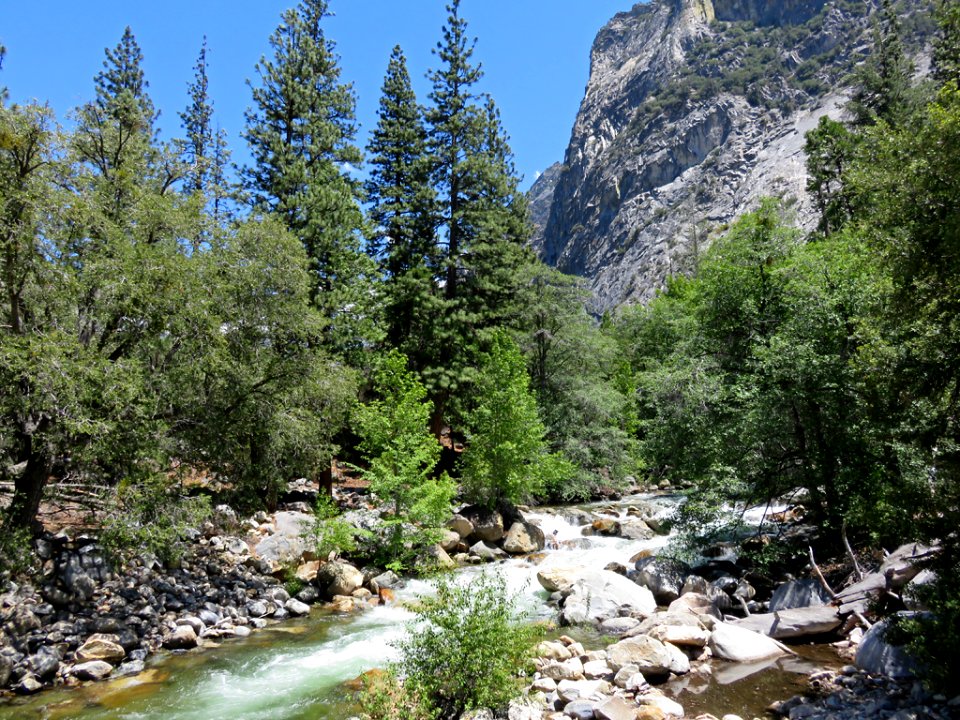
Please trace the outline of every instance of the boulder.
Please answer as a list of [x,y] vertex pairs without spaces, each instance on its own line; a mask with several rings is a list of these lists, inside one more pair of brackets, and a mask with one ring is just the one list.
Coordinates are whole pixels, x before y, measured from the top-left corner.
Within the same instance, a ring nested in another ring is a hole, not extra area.
[[545,539],[542,530],[534,524],[527,522],[514,522],[504,537],[502,546],[505,551],[511,554],[529,554],[545,549]]
[[338,595],[347,596],[363,585],[364,578],[362,573],[350,564],[340,561],[332,561],[322,566],[318,572],[316,580],[319,587],[326,592],[327,597],[333,597]]
[[581,574],[583,573],[583,569],[570,567],[555,566],[541,569],[537,572],[537,579],[541,586],[549,592],[568,592]]
[[602,699],[605,693],[609,688],[609,684],[602,680],[562,680],[558,682],[557,693],[561,700],[568,703],[578,700],[591,700],[596,701]]
[[593,720],[595,717],[594,710],[597,702],[586,700],[576,700],[567,704],[563,711],[564,715],[579,720]]
[[266,537],[258,543],[255,549],[256,556],[270,564],[275,570],[284,564],[299,563],[303,557],[307,547],[303,536],[313,524],[313,516],[304,513],[284,511],[276,513],[274,521],[274,532]]
[[627,666],[636,666],[639,672],[645,676],[662,677],[668,675],[675,660],[664,644],[657,640],[648,636],[640,636],[620,641],[607,649],[608,664],[616,672]]
[[788,582],[777,587],[772,596],[769,605],[769,612],[774,612],[796,608],[819,607],[826,605],[830,600],[830,596],[820,582],[814,579],[802,579]]
[[705,647],[710,638],[710,632],[700,627],[684,625],[669,625],[665,624],[656,626],[650,631],[649,636],[668,644],[680,647],[687,647],[700,648]]
[[190,649],[196,647],[198,643],[198,638],[194,629],[189,625],[180,625],[163,639],[163,647],[172,650],[179,650]]
[[709,643],[713,655],[720,658],[737,662],[750,662],[783,655],[788,653],[781,644],[768,637],[744,628],[737,627],[728,623],[718,622],[714,626]]
[[619,616],[620,608],[625,606],[642,613],[653,613],[656,608],[656,602],[648,589],[639,586],[622,576],[606,570],[585,571],[572,586],[562,608],[562,619],[569,624],[577,624]]
[[377,575],[371,580],[371,584],[375,584],[379,588],[389,588],[394,589],[400,587],[404,581],[394,572],[389,570]]
[[99,660],[113,664],[121,660],[126,656],[126,652],[119,643],[119,638],[114,635],[107,635],[97,634],[89,637],[85,643],[75,652],[76,660],[82,663]]
[[584,677],[584,667],[579,658],[573,657],[567,660],[551,662],[540,669],[541,675],[556,681],[571,681],[582,680]]
[[636,700],[639,705],[653,707],[662,712],[664,716],[680,718],[684,716],[685,712],[683,707],[675,701],[659,693],[647,693],[637,697]]
[[581,532],[585,535],[596,535],[614,537],[619,537],[621,533],[621,524],[617,519],[608,517],[595,518],[590,526]]
[[458,534],[461,539],[465,539],[472,535],[474,531],[473,523],[462,515],[456,513],[446,526],[452,531]]
[[48,680],[53,678],[60,666],[60,656],[56,651],[49,647],[42,647],[27,659],[27,664],[32,673],[38,678],[42,680]]
[[634,564],[637,571],[635,578],[636,583],[649,589],[659,604],[667,605],[680,597],[684,582],[690,570],[689,565],[680,561],[667,558],[653,557],[639,560]]
[[113,671],[113,667],[108,663],[101,661],[91,661],[75,665],[71,670],[71,674],[78,679],[84,681],[99,681],[109,676]]
[[597,705],[594,709],[594,716],[599,720],[635,720],[636,716],[636,704],[630,703],[619,697],[612,697],[607,700]]
[[309,615],[310,613],[310,606],[296,599],[290,599],[284,604],[284,608],[292,615],[297,617]]
[[473,524],[473,531],[470,536],[472,540],[493,543],[499,542],[503,538],[505,533],[504,520],[502,514],[495,510],[491,511],[476,507],[463,510],[463,515]]
[[655,534],[653,530],[647,523],[642,520],[631,520],[621,523],[620,532],[621,537],[633,540],[647,540],[652,538]]
[[842,620],[836,607],[826,606],[789,609],[771,613],[757,614],[732,622],[734,626],[747,629],[777,639],[784,639],[820,635],[831,632],[840,627]]
[[332,599],[325,607],[332,612],[341,613],[350,613],[358,611],[362,607],[362,603],[355,598],[349,596],[335,595]]
[[896,679],[904,679],[913,677],[917,674],[918,666],[915,660],[910,656],[905,647],[892,644],[886,636],[890,624],[888,620],[883,620],[870,628],[864,636],[857,650],[855,666],[872,674],[883,675]]
[[722,620],[722,615],[714,600],[702,594],[690,592],[682,595],[676,600],[670,603],[668,611],[672,613],[686,612],[698,615],[709,615]]
[[601,624],[601,632],[611,635],[620,636],[626,634],[640,625],[641,621],[632,617],[617,617],[604,620]]
[[490,545],[483,541],[479,541],[470,547],[470,553],[478,557],[483,561],[490,562],[508,557],[506,553],[498,547]]
[[442,535],[439,541],[439,544],[442,549],[448,552],[453,551],[461,544],[462,540],[461,536],[455,531],[447,529],[442,531]]
[[561,661],[567,660],[571,658],[572,654],[569,648],[561,642],[553,641],[543,641],[537,647],[536,652],[538,657],[554,660]]
[[583,674],[588,679],[603,679],[608,677],[612,678],[614,674],[605,660],[596,659],[583,663]]
[[305,562],[298,566],[295,574],[296,578],[305,583],[312,583],[316,578],[322,563],[316,560]]
[[898,548],[885,559],[878,571],[886,580],[889,587],[896,589],[905,585],[921,571],[921,562],[939,552],[939,548],[932,547],[918,543],[909,543]]

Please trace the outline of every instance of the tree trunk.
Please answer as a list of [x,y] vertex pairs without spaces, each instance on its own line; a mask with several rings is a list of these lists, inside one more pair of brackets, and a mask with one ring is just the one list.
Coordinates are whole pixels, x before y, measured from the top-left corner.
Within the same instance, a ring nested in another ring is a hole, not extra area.
[[7,511],[3,527],[8,530],[28,528],[33,531],[40,529],[38,514],[44,490],[51,471],[52,464],[46,453],[35,448],[36,443],[30,437],[30,448],[26,466],[22,473],[15,479],[13,500]]

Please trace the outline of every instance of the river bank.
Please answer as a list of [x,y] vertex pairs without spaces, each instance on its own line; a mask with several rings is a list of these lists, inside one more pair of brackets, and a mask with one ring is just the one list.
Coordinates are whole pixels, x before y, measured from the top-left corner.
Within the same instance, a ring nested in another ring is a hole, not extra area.
[[[133,622],[139,642],[111,672],[119,679],[97,684],[81,683],[68,648],[52,680],[65,687],[82,684],[84,688],[42,694],[33,699],[17,699],[0,717],[102,718],[111,717],[217,718],[343,718],[350,702],[342,683],[370,668],[381,666],[392,658],[392,643],[412,616],[404,607],[430,588],[418,580],[382,588],[372,570],[356,570],[360,585],[340,596],[314,574],[292,599],[264,558],[254,556],[259,545],[281,533],[265,531],[245,553],[232,538],[208,527],[195,544],[204,549],[174,572],[142,567],[131,577],[107,579],[86,606],[85,625],[61,641],[67,645],[90,642],[80,630],[119,630],[105,622],[120,609],[144,622]],[[602,615],[610,611],[621,617],[623,603],[601,607],[593,590],[586,610],[561,589],[546,590],[540,577],[571,567],[611,573],[636,591],[655,595],[640,579],[636,565],[663,546],[668,538],[652,529],[673,500],[641,495],[618,503],[526,513],[527,535],[549,537],[558,547],[526,555],[511,555],[501,548],[514,522],[493,531],[501,539],[488,542],[474,538],[479,522],[466,535],[448,538],[452,554],[464,567],[459,571],[466,583],[482,559],[507,558],[497,564],[534,618],[547,619],[560,615],[562,623],[581,620],[602,634]],[[731,712],[739,685],[754,683],[749,672],[725,685],[712,673],[685,673],[661,688],[679,697],[722,686],[710,711]],[[766,671],[779,673],[782,681],[770,684],[766,702],[798,692],[795,679],[824,666],[798,663],[787,669],[777,666]],[[19,662],[29,671],[36,667],[41,639],[56,623],[33,609],[42,626],[26,633],[38,648]],[[198,649],[173,655],[150,656],[165,647],[180,627],[189,644],[192,629]],[[138,597],[159,599],[164,609],[155,620],[139,616],[129,591],[136,589]],[[715,579],[708,584],[716,600],[726,596],[730,608],[741,585]],[[295,615],[286,604],[311,599],[322,602],[300,620],[273,622]],[[200,609],[221,615],[219,621],[203,622]],[[297,570],[316,570],[317,561],[305,560]],[[646,600],[637,615],[657,610]],[[277,530],[275,517],[257,525]],[[196,617],[204,626],[195,628],[188,618]],[[116,632],[118,644],[132,639]],[[753,699],[747,707],[756,709],[762,701]],[[194,582],[190,593],[179,587]],[[208,573],[198,584],[200,568]]]

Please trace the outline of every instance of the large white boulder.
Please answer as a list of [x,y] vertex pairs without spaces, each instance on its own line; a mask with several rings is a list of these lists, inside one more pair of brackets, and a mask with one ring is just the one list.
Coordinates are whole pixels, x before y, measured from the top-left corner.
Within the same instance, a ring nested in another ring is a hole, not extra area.
[[715,657],[738,662],[752,662],[789,653],[783,645],[773,639],[750,630],[719,621],[714,627],[710,639],[709,646]]
[[656,609],[656,602],[651,592],[646,588],[637,585],[627,578],[614,572],[606,570],[590,570],[581,572],[571,587],[564,603],[562,613],[563,619],[570,624],[580,624],[618,616],[621,607],[626,606],[641,613],[653,613]]

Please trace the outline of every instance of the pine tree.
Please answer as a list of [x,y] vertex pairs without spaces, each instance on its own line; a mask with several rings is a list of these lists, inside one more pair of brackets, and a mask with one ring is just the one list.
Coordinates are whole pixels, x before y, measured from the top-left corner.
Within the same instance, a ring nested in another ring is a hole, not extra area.
[[933,41],[932,71],[935,79],[943,85],[952,80],[960,84],[960,4],[955,0],[939,0],[936,10],[936,16],[940,30]]
[[129,223],[129,210],[143,190],[147,180],[155,178],[164,190],[169,189],[177,178],[177,171],[170,166],[153,145],[153,125],[156,115],[141,65],[142,53],[129,27],[114,50],[106,49],[103,70],[94,77],[96,98],[77,110],[77,126],[73,146],[79,160],[92,170],[96,192],[99,197],[98,207],[108,221],[115,224]]
[[329,12],[326,0],[303,0],[297,7],[283,13],[282,21],[270,39],[273,59],[262,58],[256,69],[262,83],[253,89],[254,109],[248,112],[245,135],[254,163],[243,170],[243,182],[257,211],[277,214],[304,245],[312,261],[316,279],[313,299],[331,322],[331,340],[342,352],[357,348],[363,331],[357,327],[365,322],[368,291],[361,282],[366,268],[360,248],[361,211],[359,205],[359,184],[349,177],[349,169],[363,159],[355,143],[355,97],[351,86],[340,82],[340,71],[334,43],[326,38],[322,25]]
[[180,116],[186,136],[182,150],[183,159],[188,168],[184,183],[184,191],[189,194],[198,193],[203,196],[205,207],[209,210],[215,227],[221,225],[229,216],[226,205],[230,192],[229,183],[226,176],[226,170],[230,157],[225,131],[213,126],[213,104],[209,94],[209,88],[207,52],[207,40],[205,36],[195,68],[194,81],[189,85],[190,105]]
[[409,357],[414,367],[422,368],[427,334],[424,325],[430,322],[429,308],[436,305],[435,263],[435,214],[436,196],[430,183],[430,158],[427,153],[427,137],[422,109],[417,102],[402,49],[397,45],[391,55],[381,95],[378,124],[373,132],[368,147],[370,175],[365,187],[371,207],[369,212],[374,228],[367,250],[378,262],[384,283],[386,325],[388,342]]
[[456,402],[458,392],[475,378],[476,358],[491,330],[510,321],[517,309],[521,266],[529,260],[523,247],[528,234],[525,206],[517,190],[511,154],[493,101],[477,93],[474,87],[483,76],[480,66],[471,64],[475,42],[468,41],[466,21],[459,16],[459,0],[447,6],[449,17],[436,51],[442,67],[430,73],[432,106],[427,115],[429,127],[429,147],[434,160],[432,181],[440,199],[438,212],[443,306],[432,323],[433,335],[429,344],[437,353],[422,374],[435,399],[434,431],[440,431],[451,398]]
[[884,0],[880,20],[874,20],[872,53],[867,59],[853,74],[853,93],[847,108],[854,126],[870,126],[881,120],[898,126],[909,115],[912,104],[912,78],[915,67],[905,53],[899,20],[891,0]]
[[[7,86],[0,86],[0,105],[7,101],[9,95]],[[7,48],[0,43],[0,70],[4,69],[3,68],[3,62],[6,56]]]

